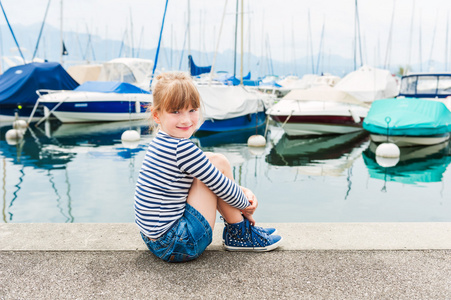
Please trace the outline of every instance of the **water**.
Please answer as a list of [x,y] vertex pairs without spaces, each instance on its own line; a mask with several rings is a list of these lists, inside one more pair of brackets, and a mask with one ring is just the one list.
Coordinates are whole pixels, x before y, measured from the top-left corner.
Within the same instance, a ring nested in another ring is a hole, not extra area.
[[[400,160],[395,167],[385,168],[378,165],[374,157],[375,146],[364,132],[339,136],[295,139],[288,139],[280,128],[270,126],[268,136],[271,140],[264,149],[252,149],[246,146],[247,138],[256,131],[228,134],[219,134],[198,136],[193,139],[204,151],[213,151],[225,154],[231,162],[235,178],[238,183],[253,190],[259,199],[259,206],[255,218],[261,222],[451,222],[451,173],[450,169],[451,153],[449,143],[428,147],[403,149]],[[120,123],[86,124],[46,124],[39,128],[33,126],[27,132],[23,143],[19,145],[8,145],[5,140],[5,133],[10,127],[0,127],[1,223],[36,222],[133,222],[133,194],[138,172],[148,144],[153,137],[145,122],[131,123]],[[139,144],[127,147],[120,142],[122,132],[131,127],[140,131],[142,138]]]

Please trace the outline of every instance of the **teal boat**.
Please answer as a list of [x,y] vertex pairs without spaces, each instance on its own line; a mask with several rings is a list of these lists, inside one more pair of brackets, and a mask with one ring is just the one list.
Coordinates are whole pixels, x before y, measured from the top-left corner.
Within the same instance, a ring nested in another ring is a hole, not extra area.
[[451,113],[444,103],[439,101],[422,99],[410,97],[395,98],[378,100],[373,102],[367,116],[363,122],[363,128],[370,133],[370,139],[377,143],[387,142],[396,143],[399,147],[418,145],[432,145],[441,143],[449,139],[451,130]]

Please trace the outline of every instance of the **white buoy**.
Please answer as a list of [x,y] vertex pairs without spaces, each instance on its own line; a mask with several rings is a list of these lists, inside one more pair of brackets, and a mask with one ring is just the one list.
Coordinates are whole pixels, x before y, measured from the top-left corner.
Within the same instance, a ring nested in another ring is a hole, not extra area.
[[128,148],[132,149],[137,147],[139,144],[140,139],[140,135],[137,131],[133,130],[126,130],[121,136],[122,145],[127,148]]
[[249,147],[265,147],[266,145],[266,139],[261,135],[253,135],[249,137],[247,143]]
[[140,139],[140,135],[137,131],[133,130],[126,130],[121,136],[121,140],[123,141],[132,142],[139,141]]
[[15,145],[19,143],[23,138],[23,130],[17,129],[11,129],[6,132],[5,137],[6,142],[10,145]]
[[395,166],[399,161],[400,154],[400,150],[398,146],[396,144],[390,143],[381,143],[376,149],[376,162],[381,166],[386,168]]
[[27,122],[24,120],[15,120],[13,123],[13,128],[16,129],[26,129],[27,127]]
[[391,158],[399,158],[400,154],[400,150],[398,146],[396,144],[392,143],[381,143],[376,149],[376,153],[375,151],[376,156]]

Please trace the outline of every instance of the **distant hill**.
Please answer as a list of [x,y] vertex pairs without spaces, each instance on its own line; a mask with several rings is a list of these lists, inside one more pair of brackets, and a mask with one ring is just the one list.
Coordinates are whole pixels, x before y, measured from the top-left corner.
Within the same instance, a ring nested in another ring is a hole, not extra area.
[[[243,72],[245,76],[251,70],[252,79],[269,74],[280,75],[301,75],[315,73],[328,73],[342,77],[354,69],[354,60],[335,55],[322,54],[319,67],[312,67],[312,62],[316,63],[319,57],[301,57],[295,61],[283,62],[280,57],[267,58],[258,56],[253,54],[245,53]],[[64,40],[68,55],[64,57],[64,67],[76,64],[103,62],[119,57],[134,57],[145,58],[154,60],[157,45],[152,49],[133,49],[117,40],[104,39],[98,36],[84,33],[64,32]],[[37,57],[51,61],[60,61],[61,46],[59,29],[46,24],[37,53]],[[28,26],[13,25],[14,31],[26,59],[30,60],[33,54],[40,28],[40,23]],[[188,70],[187,50],[172,50],[164,46],[161,50],[157,67],[166,70]],[[0,25],[1,35],[0,55],[5,56],[19,56],[17,49],[8,27]],[[214,70],[233,73],[234,51],[231,49],[218,53]],[[192,49],[191,53],[196,64],[200,66],[209,65],[213,63],[214,52],[203,53]],[[425,71],[441,64],[437,62],[423,64]],[[236,71],[238,78],[240,71],[240,57],[238,52],[237,57]],[[396,73],[401,65],[394,65],[391,72]],[[3,71],[8,67],[3,59],[2,64]],[[410,68],[419,72],[420,67],[417,65]]]

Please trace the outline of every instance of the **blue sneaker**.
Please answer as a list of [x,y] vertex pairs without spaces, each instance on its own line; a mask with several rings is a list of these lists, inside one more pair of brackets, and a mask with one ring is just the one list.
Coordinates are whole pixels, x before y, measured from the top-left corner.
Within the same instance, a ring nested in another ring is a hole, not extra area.
[[[253,226],[254,229],[260,232],[263,232],[267,234],[268,235],[277,234],[277,229],[275,228],[270,228],[272,227],[265,228],[257,226]],[[225,236],[227,231],[226,230],[227,226],[225,226],[223,230],[223,233],[222,238],[224,244]]]
[[278,235],[269,235],[264,231],[255,229],[255,227],[250,224],[248,220],[245,217],[242,222],[231,224],[226,223],[225,231],[224,244],[225,249],[229,251],[268,251],[273,250],[280,246],[282,241],[282,237]]

